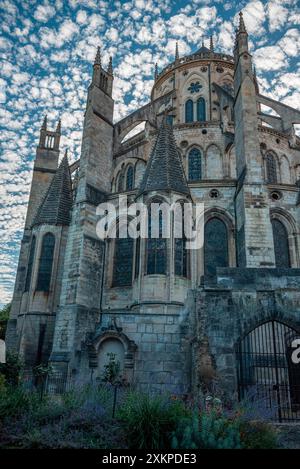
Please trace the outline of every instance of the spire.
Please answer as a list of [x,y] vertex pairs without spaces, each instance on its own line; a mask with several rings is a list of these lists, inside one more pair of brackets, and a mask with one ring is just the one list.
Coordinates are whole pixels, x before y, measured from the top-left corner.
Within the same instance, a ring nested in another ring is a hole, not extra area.
[[101,53],[99,45],[97,48],[96,57],[95,55],[94,65],[100,65],[101,67]]
[[47,115],[45,115],[41,128],[43,130],[47,130]]
[[67,154],[67,150],[52,180],[41,205],[40,206],[35,217],[32,225],[46,224],[51,225],[69,225],[71,218],[70,212],[72,205],[72,185],[68,161]]
[[59,133],[60,135],[61,131],[61,119],[59,119],[56,129],[56,133]]
[[158,65],[156,62],[155,67],[155,71],[154,75],[155,81],[158,77]]
[[210,52],[212,52],[213,54],[214,50],[214,46],[213,37],[211,34],[210,39]]
[[247,32],[246,29],[243,17],[243,15],[242,10],[239,14],[239,22],[238,33],[245,33]]
[[110,56],[109,61],[107,72],[111,75],[113,75],[113,69],[112,60],[112,56]]
[[179,60],[179,54],[178,43],[176,40],[175,55],[175,59],[176,61]]
[[180,156],[177,148],[175,139],[172,128],[166,121],[166,118],[164,118],[155,143],[151,153],[138,195],[140,195],[145,192],[160,190],[167,191],[174,191],[187,195],[191,194],[190,193],[186,180]]

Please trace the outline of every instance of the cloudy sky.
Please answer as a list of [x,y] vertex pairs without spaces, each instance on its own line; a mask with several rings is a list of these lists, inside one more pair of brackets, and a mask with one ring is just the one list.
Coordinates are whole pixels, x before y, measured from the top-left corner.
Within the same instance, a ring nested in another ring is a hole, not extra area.
[[186,55],[199,48],[203,35],[208,44],[208,36],[213,34],[217,49],[231,54],[238,11],[243,8],[246,26],[251,36],[250,46],[253,53],[262,92],[295,107],[300,107],[300,79],[299,60],[300,40],[299,27],[300,21],[299,0],[240,1],[212,0],[126,0],[122,1],[92,0],[20,1],[0,0],[0,24],[2,28],[0,39],[0,115],[1,137],[0,174],[0,305],[8,302],[11,298],[30,185],[35,149],[43,116],[47,113],[50,126],[54,127],[61,116],[63,135],[61,149],[68,148],[72,160],[79,158],[83,115],[87,89],[91,77],[92,65],[97,45],[101,45],[103,56],[102,62],[106,67],[110,55],[113,55],[114,77],[115,120],[119,119],[148,101],[153,81],[154,65],[157,61],[160,68],[173,61],[176,40],[179,44],[180,54]]

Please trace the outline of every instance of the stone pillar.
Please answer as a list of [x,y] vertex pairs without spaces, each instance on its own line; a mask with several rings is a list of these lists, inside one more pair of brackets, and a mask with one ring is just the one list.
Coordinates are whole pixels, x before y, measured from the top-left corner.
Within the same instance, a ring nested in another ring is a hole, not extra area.
[[248,49],[248,36],[241,14],[239,29],[236,36],[235,55],[235,68],[234,83],[235,97],[234,108],[236,156],[238,185],[235,200],[237,239],[237,259],[239,267],[275,267],[272,229],[269,212],[268,199],[268,191],[263,179],[262,162],[259,144],[259,138],[255,82],[252,69],[252,59]]
[[103,89],[103,84],[100,79],[102,68],[99,60],[94,63],[93,81],[88,90],[87,104],[84,123],[78,184],[66,249],[59,310],[56,321],[52,354],[50,360],[56,370],[77,373],[80,366],[84,344],[89,334],[93,332],[100,317],[103,267],[105,253],[104,244],[96,235],[96,207],[106,199],[106,195],[111,189],[112,156],[113,140],[113,100],[107,89]]

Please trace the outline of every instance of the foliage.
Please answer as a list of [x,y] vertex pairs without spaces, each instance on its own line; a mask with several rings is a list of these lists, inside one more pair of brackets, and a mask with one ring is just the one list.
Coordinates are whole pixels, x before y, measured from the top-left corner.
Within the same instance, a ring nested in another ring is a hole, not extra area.
[[257,421],[247,422],[245,421],[241,423],[240,429],[241,433],[241,440],[244,448],[251,449],[270,449],[278,447],[278,436],[276,431],[273,426],[268,423],[261,421]]
[[179,422],[177,427],[172,436],[172,448],[193,449],[202,448],[213,449],[239,449],[242,447],[240,439],[240,432],[238,423],[227,418],[213,411],[209,412],[204,412],[199,416],[196,412],[191,419],[185,419]]
[[7,391],[7,389],[5,377],[3,374],[0,374],[0,396],[3,395],[5,395]]
[[3,422],[3,428],[0,432],[0,448],[12,447],[31,448],[120,448],[126,447],[124,434],[119,422],[110,418],[111,413],[109,407],[111,403],[106,390],[103,391],[96,387],[86,386],[61,396],[47,396],[41,401],[37,392],[26,392],[19,387],[10,389],[9,399],[0,399],[0,418]]
[[104,366],[104,370],[103,381],[112,384],[118,384],[118,382],[120,378],[120,362],[116,360],[116,355],[113,353],[107,353],[107,355],[109,359],[108,363]]
[[180,400],[172,400],[167,396],[144,394],[134,392],[130,392],[125,401],[119,410],[118,414],[123,424],[128,440],[129,447],[136,449],[163,449],[169,447],[169,440],[171,432],[175,429],[178,420],[186,416],[189,412]]
[[11,306],[11,304],[9,303],[0,310],[0,339],[5,340],[5,336],[7,324],[9,317]]
[[7,352],[6,355],[6,363],[0,363],[0,374],[4,375],[6,381],[9,385],[16,386],[19,384],[20,376],[23,365],[22,361],[20,359],[17,354],[11,352]]
[[41,364],[36,366],[33,368],[33,373],[35,377],[45,377],[49,375],[53,372],[53,369],[51,365],[45,364]]

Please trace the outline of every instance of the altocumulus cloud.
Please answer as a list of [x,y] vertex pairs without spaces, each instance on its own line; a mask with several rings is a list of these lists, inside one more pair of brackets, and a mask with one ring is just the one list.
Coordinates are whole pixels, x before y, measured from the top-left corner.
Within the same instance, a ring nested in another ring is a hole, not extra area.
[[232,52],[237,15],[242,7],[251,38],[250,45],[253,54],[262,91],[270,96],[292,105],[299,102],[299,61],[300,37],[299,33],[300,15],[296,0],[254,0],[248,1],[176,0],[134,0],[124,1],[94,0],[0,0],[1,29],[0,42],[1,70],[0,89],[1,158],[0,163],[0,263],[0,304],[8,302],[11,298],[30,185],[35,149],[43,116],[47,113],[51,126],[61,117],[63,133],[61,151],[68,147],[71,160],[79,158],[82,123],[87,89],[91,76],[91,66],[97,46],[101,45],[103,66],[108,64],[109,56],[113,55],[114,75],[115,120],[119,119],[148,101],[152,87],[155,62],[161,68],[174,58],[175,44],[177,40],[181,54],[188,54],[200,46],[203,35],[207,39],[210,34],[214,35],[216,45],[225,52]]

